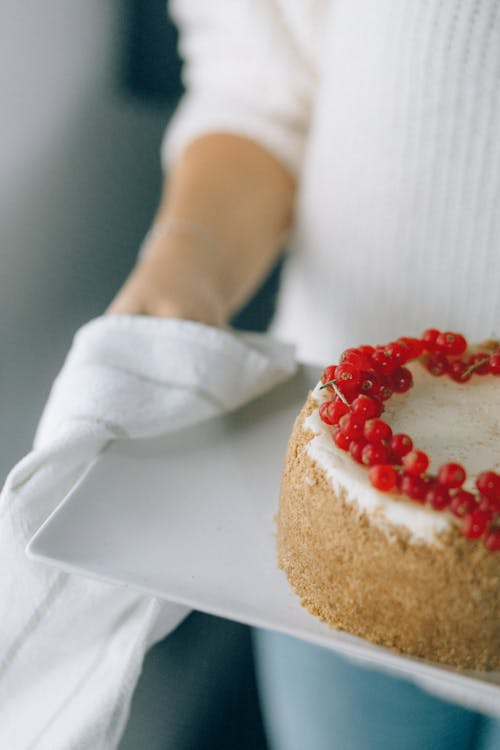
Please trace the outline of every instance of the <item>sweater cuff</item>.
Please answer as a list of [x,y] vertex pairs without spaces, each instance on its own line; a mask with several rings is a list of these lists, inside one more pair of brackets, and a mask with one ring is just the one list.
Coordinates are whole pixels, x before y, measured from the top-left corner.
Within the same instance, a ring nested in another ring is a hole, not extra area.
[[209,102],[201,95],[186,94],[181,101],[165,133],[161,148],[161,159],[164,172],[169,171],[189,144],[196,139],[207,134],[220,133],[228,133],[250,139],[271,153],[293,176],[297,176],[300,170],[304,152],[305,140],[303,128],[299,128],[277,116],[271,119],[239,102],[237,107],[225,100],[217,101],[211,96]]

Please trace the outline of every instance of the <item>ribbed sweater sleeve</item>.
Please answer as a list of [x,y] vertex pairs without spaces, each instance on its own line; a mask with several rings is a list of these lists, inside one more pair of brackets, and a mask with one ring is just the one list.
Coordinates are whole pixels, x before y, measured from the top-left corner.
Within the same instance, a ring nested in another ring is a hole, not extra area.
[[166,132],[162,147],[162,161],[165,168],[175,161],[189,142],[208,132],[228,132],[248,137],[266,148],[294,174],[300,169],[316,80],[309,61],[304,59],[304,46],[286,17],[285,5],[276,0],[174,0],[170,6],[171,15],[178,26],[180,35],[180,52],[184,62],[183,75],[186,92]]

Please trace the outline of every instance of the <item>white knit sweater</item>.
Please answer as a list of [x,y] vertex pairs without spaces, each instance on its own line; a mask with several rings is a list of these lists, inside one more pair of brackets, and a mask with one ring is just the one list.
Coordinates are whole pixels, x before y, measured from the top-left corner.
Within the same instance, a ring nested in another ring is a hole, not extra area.
[[164,142],[164,164],[168,164],[192,138],[209,131],[230,131],[250,137],[271,151],[300,178],[294,233],[274,328],[277,333],[297,343],[301,357],[320,362],[333,358],[342,348],[364,342],[384,342],[397,335],[416,334],[429,325],[463,332],[474,340],[500,333],[500,3],[496,0],[334,0],[178,0],[172,5],[181,29],[181,51],[186,60],[185,75],[188,90]]

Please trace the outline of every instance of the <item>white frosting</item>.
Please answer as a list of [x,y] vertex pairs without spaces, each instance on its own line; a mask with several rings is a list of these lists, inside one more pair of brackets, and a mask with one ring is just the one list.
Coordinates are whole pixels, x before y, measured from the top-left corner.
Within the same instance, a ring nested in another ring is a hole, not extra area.
[[[394,432],[405,432],[413,438],[415,448],[426,451],[432,461],[430,471],[436,471],[441,464],[450,461],[460,462],[469,474],[464,487],[472,489],[475,477],[482,471],[488,469],[500,471],[500,381],[492,376],[476,376],[462,386],[445,377],[432,377],[419,363],[412,363],[410,367],[415,383],[408,393],[394,396],[385,404],[385,410],[382,418],[390,424]],[[369,516],[370,520],[391,536],[397,527],[403,527],[410,532],[410,541],[416,543],[438,543],[437,535],[458,522],[450,512],[438,512],[408,500],[398,492],[383,493],[373,488],[368,479],[367,471],[333,443],[330,428],[321,421],[317,409],[303,423],[316,435],[308,444],[308,454],[323,470],[336,493],[342,491],[347,502],[354,503]],[[318,404],[329,398],[330,394],[318,384],[312,394]]]

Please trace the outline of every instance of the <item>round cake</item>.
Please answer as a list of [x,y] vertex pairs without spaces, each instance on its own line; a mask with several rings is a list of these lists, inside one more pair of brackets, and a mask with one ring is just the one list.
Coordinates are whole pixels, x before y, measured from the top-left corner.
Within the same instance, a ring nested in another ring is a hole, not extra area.
[[419,339],[402,338],[383,347],[359,347],[345,351],[338,365],[327,367],[321,380],[309,396],[295,423],[289,443],[283,475],[277,524],[278,561],[306,609],[331,625],[406,654],[461,668],[488,670],[500,668],[500,378],[500,348],[495,341],[470,349],[461,335],[429,330]]

